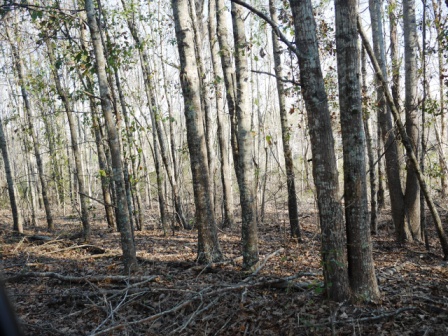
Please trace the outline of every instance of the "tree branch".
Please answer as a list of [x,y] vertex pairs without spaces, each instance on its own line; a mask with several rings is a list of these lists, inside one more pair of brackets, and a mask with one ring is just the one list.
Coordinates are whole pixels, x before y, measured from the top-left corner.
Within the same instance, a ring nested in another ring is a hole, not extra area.
[[277,79],[281,81],[281,82],[288,83],[299,86],[301,85],[300,82],[297,82],[293,80],[287,79],[277,76],[276,75],[269,72],[262,71],[256,70],[251,70],[253,73],[262,74],[268,75]]
[[280,30],[276,24],[265,14],[248,4],[243,1],[239,0],[231,0],[231,1],[244,7],[251,11],[251,12],[255,14],[268,23],[272,28],[275,34],[279,37],[281,41],[285,43],[290,50],[299,58],[306,58],[308,57],[301,52],[293,45]]

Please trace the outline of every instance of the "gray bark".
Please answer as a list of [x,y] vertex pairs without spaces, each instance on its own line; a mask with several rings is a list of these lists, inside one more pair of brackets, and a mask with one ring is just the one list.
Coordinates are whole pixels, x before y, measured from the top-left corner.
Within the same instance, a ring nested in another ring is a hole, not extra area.
[[223,191],[223,203],[224,209],[222,223],[222,227],[230,228],[234,226],[234,212],[231,174],[231,169],[228,158],[228,148],[224,132],[225,120],[224,115],[223,84],[217,79],[223,76],[222,72],[221,61],[219,54],[219,46],[216,35],[216,2],[213,0],[209,0],[209,19],[208,24],[210,49],[213,69],[215,94],[216,99],[217,121],[217,136],[220,150],[221,168],[221,180]]
[[259,261],[258,242],[258,233],[256,211],[255,171],[253,162],[254,156],[253,138],[251,132],[251,118],[249,104],[250,101],[248,84],[249,80],[249,73],[247,63],[247,54],[246,50],[247,46],[243,16],[243,7],[232,2],[232,9],[231,7],[235,52],[236,86],[236,102],[235,106],[238,123],[237,142],[238,140],[238,160],[237,168],[240,174],[239,185],[240,199],[242,214],[242,233],[243,269],[250,270],[257,267]]
[[193,186],[196,211],[196,222],[198,229],[198,261],[202,263],[207,263],[221,260],[222,256],[217,235],[217,231],[213,208],[213,204],[211,203],[208,164],[203,121],[204,116],[201,106],[200,85],[194,48],[194,40],[193,23],[189,15],[188,0],[173,0],[172,4],[174,16],[176,35],[181,67],[180,77],[184,99],[184,111],[186,120],[187,134],[187,138],[190,155],[190,161],[193,180]]
[[350,291],[347,268],[345,232],[343,212],[339,194],[338,177],[334,147],[334,141],[327,98],[321,69],[316,32],[316,24],[313,14],[313,8],[310,0],[290,0],[291,7],[294,20],[296,43],[299,53],[300,80],[308,118],[308,124],[312,146],[313,166],[313,172],[316,189],[322,238],[322,261],[326,293],[329,298],[338,301],[347,300],[350,296]]
[[11,210],[13,218],[13,230],[19,233],[23,233],[23,224],[22,219],[18,210],[16,198],[16,194],[14,186],[14,182],[12,174],[7,146],[6,140],[3,128],[3,122],[1,117],[0,119],[0,149],[2,153],[3,162],[4,164],[7,183],[8,191],[10,202]]
[[108,85],[106,70],[106,62],[96,19],[92,0],[85,0],[85,9],[87,13],[88,24],[92,38],[96,62],[95,66],[98,78],[101,100],[101,104],[108,134],[111,154],[112,166],[117,198],[117,223],[121,236],[121,244],[123,252],[124,272],[128,273],[137,267],[136,252],[130,222],[124,183],[121,150],[118,137],[116,123],[114,119],[112,105]]
[[46,45],[55,83],[58,94],[62,100],[68,121],[71,139],[71,143],[75,164],[75,174],[77,179],[79,196],[80,196],[81,220],[83,227],[83,240],[90,241],[91,229],[88,216],[88,202],[85,191],[83,175],[83,169],[81,163],[81,155],[78,142],[77,126],[74,118],[66,89],[62,86],[56,65],[56,61],[52,44],[53,43],[46,38]]
[[[398,147],[395,138],[391,114],[385,103],[384,92],[379,82],[377,82],[378,87],[377,92],[377,110],[379,126],[384,146],[386,166],[386,172],[389,189],[392,216],[398,241],[404,241],[406,236],[406,227],[404,219],[404,197],[401,185],[400,176],[400,169],[398,155]],[[384,48],[383,33],[380,4],[378,0],[369,0],[369,5],[372,27],[373,50],[383,72],[383,76],[387,79],[386,65]]]
[[[418,158],[419,146],[419,131],[418,108],[417,85],[417,39],[415,9],[415,0],[403,0],[403,22],[405,73],[405,103],[406,125],[406,130],[412,145],[414,153]],[[417,176],[414,167],[408,158],[406,165],[406,169],[407,173],[406,177],[405,210],[406,219],[412,233],[412,237],[407,237],[409,241],[413,238],[420,241],[422,240],[422,234],[420,220],[420,190]]]
[[[281,124],[283,148],[287,181],[288,197],[288,210],[290,226],[290,232],[292,237],[300,237],[300,231],[298,215],[298,202],[296,193],[294,167],[290,144],[291,131],[288,122],[286,107],[286,99],[284,89],[284,85],[281,79],[283,78],[281,59],[281,50],[277,35],[272,30],[272,38],[276,80],[279,104]],[[269,5],[272,21],[277,25],[277,12],[274,4],[274,0],[269,0]]]
[[344,172],[344,192],[347,239],[348,271],[351,287],[356,298],[367,301],[376,301],[380,296],[375,274],[370,233],[370,225],[368,216],[367,195],[365,137],[363,122],[359,66],[359,53],[357,31],[358,0],[335,0],[336,24],[336,40],[340,113],[343,150]]

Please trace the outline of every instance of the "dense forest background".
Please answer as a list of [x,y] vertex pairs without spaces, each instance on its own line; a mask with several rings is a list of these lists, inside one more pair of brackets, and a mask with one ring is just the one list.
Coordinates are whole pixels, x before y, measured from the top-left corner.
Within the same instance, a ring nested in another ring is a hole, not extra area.
[[438,0],[367,1],[255,0],[156,0],[12,1],[0,2],[0,147],[2,154],[0,196],[2,277],[15,308],[22,328],[27,334],[119,335],[212,334],[244,335],[339,334],[438,335],[448,333],[447,278],[448,241],[446,236],[448,209],[446,102],[448,95],[448,4]]

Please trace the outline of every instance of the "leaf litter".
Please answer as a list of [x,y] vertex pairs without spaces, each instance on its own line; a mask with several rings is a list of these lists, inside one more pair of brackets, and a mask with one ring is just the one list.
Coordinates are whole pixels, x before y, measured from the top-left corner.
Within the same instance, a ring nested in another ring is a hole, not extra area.
[[311,207],[301,216],[302,240],[289,239],[285,221],[279,221],[279,210],[275,214],[266,214],[264,221],[259,227],[261,267],[251,275],[241,272],[240,236],[238,227],[219,231],[221,247],[226,261],[209,265],[200,265],[195,262],[197,243],[197,231],[174,231],[167,236],[153,223],[145,223],[145,230],[134,232],[140,269],[134,274],[123,277],[118,233],[107,232],[106,224],[97,217],[92,226],[92,238],[89,244],[68,239],[80,226],[61,215],[57,220],[57,231],[49,235],[43,226],[26,230],[24,236],[11,233],[11,219],[7,213],[0,214],[2,218],[0,242],[1,272],[25,334],[32,335],[295,335],[448,335],[448,264],[442,258],[436,234],[428,222],[431,249],[428,253],[420,243],[412,243],[402,246],[396,243],[386,221],[381,222],[383,229],[373,239],[373,250],[378,282],[382,295],[380,302],[366,304],[345,302],[338,303],[327,300],[323,294],[319,251],[320,241],[317,214]]

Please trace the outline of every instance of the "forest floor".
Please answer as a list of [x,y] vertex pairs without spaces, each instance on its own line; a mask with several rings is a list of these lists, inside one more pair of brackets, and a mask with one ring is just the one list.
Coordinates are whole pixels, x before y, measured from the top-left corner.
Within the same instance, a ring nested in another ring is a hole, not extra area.
[[79,229],[79,223],[71,216],[59,216],[56,221],[56,232],[50,235],[45,231],[43,215],[38,229],[26,228],[24,236],[11,233],[12,220],[7,212],[0,213],[0,270],[6,280],[6,285],[26,335],[292,335],[448,335],[448,263],[443,261],[436,234],[428,217],[431,252],[427,252],[422,244],[416,243],[400,246],[395,243],[388,216],[384,215],[380,218],[380,233],[373,238],[373,251],[382,299],[374,304],[337,303],[326,300],[322,292],[322,275],[319,256],[320,238],[316,213],[312,204],[301,216],[303,242],[289,239],[286,214],[276,211],[268,215],[259,228],[261,261],[266,262],[257,274],[245,274],[241,272],[239,228],[219,232],[221,246],[227,262],[203,266],[195,263],[197,231],[177,231],[166,236],[150,222],[151,214],[147,213],[145,230],[135,234],[140,270],[130,277],[123,277],[118,232],[108,232],[104,219],[97,217],[93,223],[92,239],[87,245],[67,238]]

